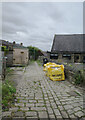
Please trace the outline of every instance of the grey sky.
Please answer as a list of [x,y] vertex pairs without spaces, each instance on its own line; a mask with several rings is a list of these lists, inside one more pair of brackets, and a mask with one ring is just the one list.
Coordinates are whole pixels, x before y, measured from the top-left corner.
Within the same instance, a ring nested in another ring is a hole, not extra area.
[[23,42],[25,46],[29,46],[30,45],[38,47],[43,50],[50,50],[52,45],[53,39],[55,34],[63,34],[70,33],[68,34],[77,33],[83,33],[83,3],[77,2],[70,3],[64,2],[60,2],[52,3],[54,2],[48,3],[50,2],[44,3],[45,2],[40,3],[36,2],[35,3],[27,2],[28,3],[25,2],[21,3],[3,3],[2,6],[2,29],[3,35],[2,33],[2,38],[9,41],[14,41],[19,42],[17,43]]

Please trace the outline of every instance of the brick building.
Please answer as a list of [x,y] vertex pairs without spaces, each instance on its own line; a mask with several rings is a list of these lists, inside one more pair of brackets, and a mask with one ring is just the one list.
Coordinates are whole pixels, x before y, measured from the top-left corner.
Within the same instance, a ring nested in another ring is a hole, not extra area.
[[82,62],[80,63],[85,62],[85,46],[84,48],[85,44],[85,34],[65,34],[63,35],[55,35],[54,38],[52,47],[50,55],[50,58],[56,60],[58,62]]

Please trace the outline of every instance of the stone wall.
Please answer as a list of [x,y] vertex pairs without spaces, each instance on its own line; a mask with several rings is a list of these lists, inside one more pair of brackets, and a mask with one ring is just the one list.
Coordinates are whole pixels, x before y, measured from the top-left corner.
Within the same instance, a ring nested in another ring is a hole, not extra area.
[[74,83],[75,79],[74,80],[74,75],[75,73],[74,72],[69,70],[65,68],[65,73],[66,79],[67,79],[72,83]]
[[75,80],[75,75],[79,75],[80,74],[81,75],[81,79],[80,79],[81,81],[83,77],[83,80],[79,85],[85,88],[85,75],[84,77],[85,72],[83,68],[83,70],[78,70],[74,71],[70,70],[69,69],[65,67],[65,75],[67,80],[70,80],[68,81],[74,84],[75,84],[76,78]]
[[[51,59],[57,62],[58,63],[66,63],[64,62],[69,63],[74,63],[74,62],[78,63],[82,63],[83,61],[83,56],[85,56],[85,54],[71,54],[71,59],[69,59],[61,56],[64,54],[58,54],[58,59]],[[76,57],[79,57],[77,60]]]

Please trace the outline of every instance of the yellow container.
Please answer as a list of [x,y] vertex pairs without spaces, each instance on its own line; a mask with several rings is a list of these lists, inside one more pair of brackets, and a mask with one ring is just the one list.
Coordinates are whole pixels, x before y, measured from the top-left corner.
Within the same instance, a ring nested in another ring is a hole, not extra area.
[[47,71],[50,66],[55,65],[57,64],[49,62],[46,64],[44,64],[44,69],[42,70]]
[[51,66],[48,68],[47,75],[50,79],[54,81],[58,81],[65,80],[64,70],[64,66],[62,65],[54,65],[56,66]]
[[46,67],[46,74],[49,78],[50,73],[49,70],[57,65],[58,64],[52,64],[54,65],[50,65]]

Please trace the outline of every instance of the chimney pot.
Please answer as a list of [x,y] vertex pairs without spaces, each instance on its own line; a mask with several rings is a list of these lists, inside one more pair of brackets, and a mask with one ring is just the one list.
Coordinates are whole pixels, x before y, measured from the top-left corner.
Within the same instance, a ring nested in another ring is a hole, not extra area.
[[20,43],[21,46],[23,46],[23,43]]
[[13,41],[13,44],[15,44],[15,41]]

